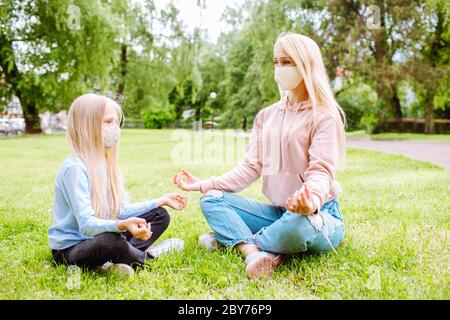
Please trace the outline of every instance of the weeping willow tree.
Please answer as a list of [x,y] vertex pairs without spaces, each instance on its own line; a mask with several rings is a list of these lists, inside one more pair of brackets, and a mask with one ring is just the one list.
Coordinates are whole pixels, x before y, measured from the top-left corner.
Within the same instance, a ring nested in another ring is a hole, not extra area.
[[94,0],[80,1],[17,1],[7,0],[0,3],[0,67],[5,81],[1,84],[4,94],[8,93],[16,95],[20,100],[26,122],[26,131],[32,133],[40,131],[39,112],[44,109],[55,111],[66,107],[74,97],[86,91],[103,90],[108,87],[112,67],[117,61],[117,50],[114,44],[117,33],[117,21],[109,5]]
[[[0,92],[6,102],[11,95],[16,95],[20,100],[26,122],[26,131],[30,133],[40,132],[39,113],[44,110],[55,111],[66,109],[75,97],[86,92],[115,92],[124,98],[126,116],[140,117],[143,111],[152,108],[168,108],[168,95],[175,82],[169,60],[171,47],[166,41],[174,41],[184,34],[177,18],[178,10],[172,5],[157,10],[153,1],[149,0],[143,2],[122,0],[106,1],[91,0],[79,1],[65,0],[57,1],[31,0],[19,1],[8,0],[0,2],[0,80]],[[167,26],[163,31],[155,32],[162,26]]]

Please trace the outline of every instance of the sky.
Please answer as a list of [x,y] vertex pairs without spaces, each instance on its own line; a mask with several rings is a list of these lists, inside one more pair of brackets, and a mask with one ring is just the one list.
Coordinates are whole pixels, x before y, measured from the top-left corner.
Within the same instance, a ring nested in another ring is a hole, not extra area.
[[[225,32],[229,30],[229,26],[223,21],[221,21],[221,16],[227,6],[233,7],[244,2],[244,0],[205,0],[206,4],[206,8],[202,9],[197,6],[197,0],[172,0],[180,12],[180,17],[188,32],[192,32],[196,26],[207,30],[207,33],[209,40],[215,43],[221,32]],[[155,0],[156,5],[160,8],[162,8],[171,2],[170,0]]]

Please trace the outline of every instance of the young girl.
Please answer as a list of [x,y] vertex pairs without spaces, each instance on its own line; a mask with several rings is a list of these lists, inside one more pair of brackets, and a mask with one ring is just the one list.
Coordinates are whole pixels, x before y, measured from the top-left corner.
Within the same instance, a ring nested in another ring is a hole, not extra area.
[[[344,225],[337,197],[341,189],[334,177],[339,159],[343,160],[345,151],[344,114],[334,98],[325,69],[319,47],[313,40],[303,35],[290,33],[279,36],[274,47],[274,75],[282,96],[280,101],[260,111],[255,118],[244,160],[239,166],[221,176],[202,181],[185,170],[174,176],[174,182],[183,190],[204,192],[200,203],[204,216],[214,233],[202,235],[198,243],[207,248],[214,248],[218,242],[229,247],[235,247],[246,256],[246,272],[251,279],[263,275],[272,276],[273,269],[283,261],[283,254],[294,254],[303,252],[320,253],[335,249],[344,237]],[[271,203],[266,203],[235,195],[263,176],[263,192]]]
[[186,204],[186,198],[179,193],[171,193],[154,200],[128,204],[122,176],[118,162],[118,144],[120,136],[120,124],[123,116],[121,107],[112,99],[96,94],[86,94],[76,99],[72,104],[69,111],[66,135],[72,154],[65,160],[60,168],[55,181],[55,195],[53,213],[53,224],[48,231],[50,245],[55,262],[59,264],[72,264],[102,271],[117,271],[121,274],[132,274],[133,270],[130,266],[144,265],[146,260],[152,259],[164,253],[181,250],[184,244],[182,239],[169,239],[154,247],[150,247],[168,227],[170,219],[167,210],[161,206],[167,206],[177,210],[184,208]]

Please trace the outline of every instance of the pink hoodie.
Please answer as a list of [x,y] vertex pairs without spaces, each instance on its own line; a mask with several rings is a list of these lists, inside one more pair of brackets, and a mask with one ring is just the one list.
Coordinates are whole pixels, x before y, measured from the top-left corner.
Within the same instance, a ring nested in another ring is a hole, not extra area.
[[337,196],[342,190],[339,183],[334,179],[336,170],[338,155],[338,129],[336,121],[328,112],[319,110],[314,120],[313,109],[307,101],[292,105],[285,97],[281,102],[276,103],[269,107],[263,109],[256,115],[243,162],[233,169],[218,177],[214,177],[200,182],[201,191],[205,192],[211,189],[218,189],[229,192],[238,192],[244,189],[254,182],[262,175],[263,179],[262,191],[273,205],[284,206],[287,198],[302,187],[305,182],[311,190],[316,208],[320,208],[323,204]]

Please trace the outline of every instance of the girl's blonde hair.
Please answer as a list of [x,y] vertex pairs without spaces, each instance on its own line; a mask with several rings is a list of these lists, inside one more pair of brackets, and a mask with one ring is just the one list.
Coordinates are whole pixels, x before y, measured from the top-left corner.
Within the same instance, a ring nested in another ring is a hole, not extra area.
[[[315,119],[316,113],[319,108],[329,112],[337,122],[338,128],[338,162],[343,165],[345,158],[345,132],[346,118],[344,112],[335,99],[330,84],[323,61],[321,53],[319,48],[315,41],[308,37],[297,33],[281,33],[277,40],[275,46],[280,45],[283,49],[295,63],[301,74],[307,91],[309,96],[309,102],[313,109]],[[283,99],[283,93],[280,87],[280,92]]]
[[103,142],[103,132],[102,127],[104,114],[107,106],[111,106],[117,113],[118,124],[122,123],[123,113],[120,105],[110,98],[96,94],[85,94],[74,100],[69,110],[66,136],[72,153],[81,159],[87,168],[91,182],[91,198],[92,204],[96,217],[104,219],[110,219],[116,217],[120,211],[123,202],[126,195],[123,182],[123,177],[118,164],[118,145],[108,149],[105,148]]

